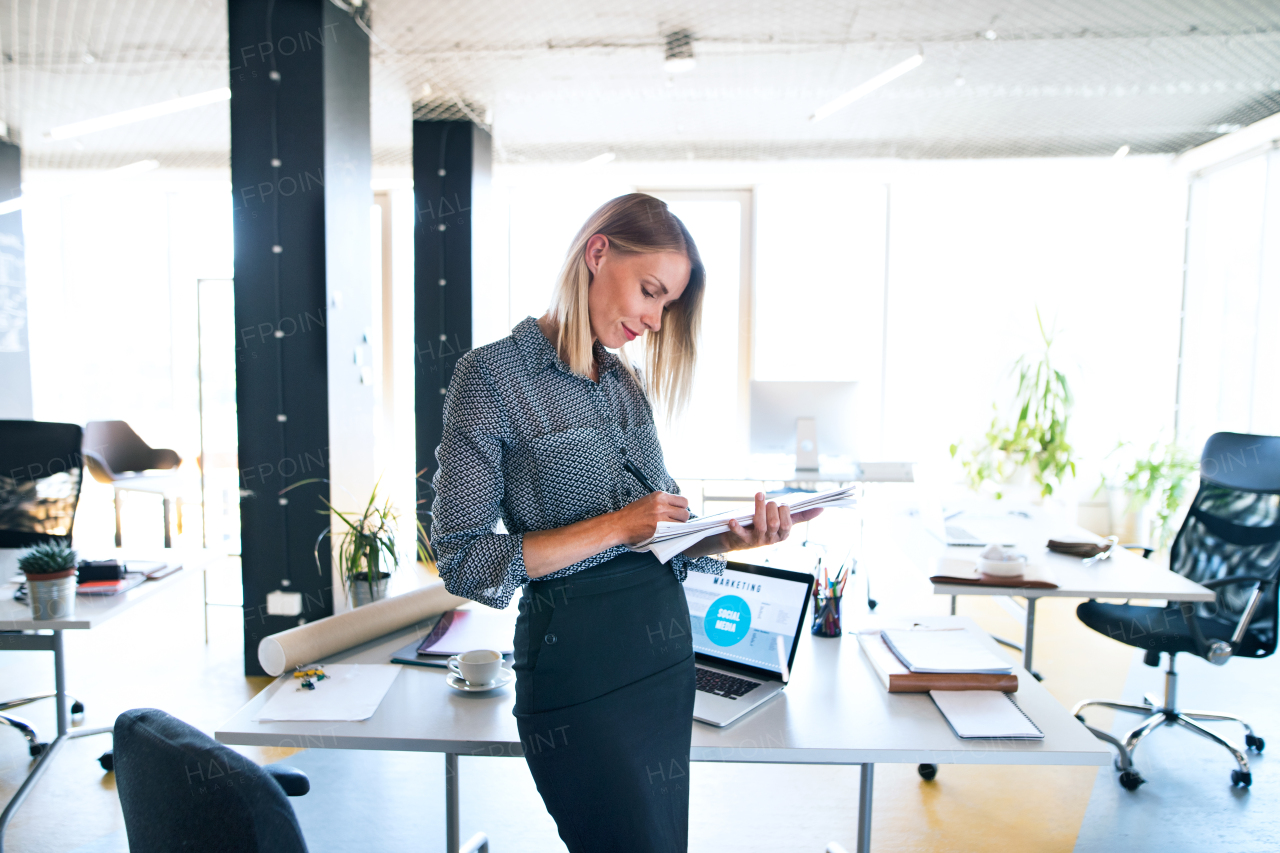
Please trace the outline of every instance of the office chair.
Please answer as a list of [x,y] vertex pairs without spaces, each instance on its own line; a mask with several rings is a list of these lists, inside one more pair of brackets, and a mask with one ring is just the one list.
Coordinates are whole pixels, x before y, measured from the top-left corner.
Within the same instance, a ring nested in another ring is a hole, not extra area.
[[174,475],[151,473],[156,471],[176,469],[182,461],[180,456],[172,449],[152,449],[125,421],[90,421],[85,426],[83,450],[89,472],[99,482],[112,485],[115,514],[115,546],[122,547],[120,492],[125,491],[139,491],[161,495],[163,504],[165,549],[172,547],[171,512],[175,499],[178,516],[178,532],[181,533],[181,501],[178,478]]
[[187,724],[159,710],[143,708],[126,711],[117,718],[113,731],[116,781],[131,853],[170,853],[178,850],[196,853],[304,853],[308,849],[294,812],[286,797],[305,795],[311,787],[305,772],[272,764],[262,767]]
[[[1179,725],[1228,749],[1239,766],[1231,775],[1232,785],[1250,786],[1252,781],[1246,751],[1262,752],[1266,744],[1243,719],[1229,714],[1181,709],[1177,706],[1175,654],[1189,652],[1221,667],[1233,656],[1260,658],[1275,653],[1277,642],[1277,573],[1280,568],[1280,437],[1217,432],[1207,442],[1201,457],[1199,489],[1170,550],[1170,569],[1216,592],[1213,603],[1170,602],[1165,608],[1089,601],[1078,606],[1077,615],[1087,626],[1122,642],[1146,650],[1145,664],[1158,667],[1161,653],[1168,654],[1163,701],[1148,693],[1142,705],[1091,699],[1078,703],[1072,711],[1083,721],[1082,709],[1095,705],[1145,716],[1144,721],[1120,740],[1090,726],[1095,735],[1117,747],[1121,786],[1133,791],[1144,782],[1131,760],[1138,743],[1162,725]],[[1239,722],[1245,729],[1244,751],[1200,724],[1201,720]]]
[[[4,569],[4,581],[16,567],[17,556],[25,549],[44,542],[61,541],[71,545],[73,524],[82,482],[81,442],[82,431],[79,425],[32,421],[0,420],[0,564]],[[35,727],[27,720],[4,712],[44,699],[53,698],[55,693],[45,693],[0,702],[0,725],[14,728],[27,739],[29,755],[38,758],[49,745],[41,741]],[[85,705],[72,696],[71,714],[83,714]],[[22,632],[0,631],[0,635]]]

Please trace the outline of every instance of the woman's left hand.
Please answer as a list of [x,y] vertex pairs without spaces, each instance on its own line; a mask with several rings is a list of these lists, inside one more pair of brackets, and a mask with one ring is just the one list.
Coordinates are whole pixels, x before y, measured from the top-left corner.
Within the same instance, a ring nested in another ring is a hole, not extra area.
[[744,527],[732,518],[728,523],[730,530],[721,535],[721,551],[730,551],[754,548],[779,543],[787,538],[794,524],[810,520],[822,512],[821,508],[807,510],[792,516],[788,507],[765,501],[764,493],[756,493],[755,498],[755,512],[752,526]]

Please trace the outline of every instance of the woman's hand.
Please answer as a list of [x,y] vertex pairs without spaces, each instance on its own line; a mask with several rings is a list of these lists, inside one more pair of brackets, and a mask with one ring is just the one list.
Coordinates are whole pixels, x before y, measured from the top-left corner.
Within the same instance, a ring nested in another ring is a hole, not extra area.
[[613,514],[619,530],[619,544],[631,546],[636,545],[652,537],[656,531],[656,523],[664,521],[684,522],[689,521],[688,500],[681,496],[660,491],[651,493],[637,500]]

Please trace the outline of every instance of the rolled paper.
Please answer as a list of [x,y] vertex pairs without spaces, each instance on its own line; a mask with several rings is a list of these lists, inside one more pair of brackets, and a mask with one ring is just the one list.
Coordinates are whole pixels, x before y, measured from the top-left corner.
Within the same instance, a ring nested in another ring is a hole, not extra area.
[[467,599],[449,593],[442,582],[437,581],[414,591],[374,602],[347,612],[327,617],[265,637],[259,642],[258,657],[262,668],[272,677],[298,665],[309,664],[420,622],[466,603]]

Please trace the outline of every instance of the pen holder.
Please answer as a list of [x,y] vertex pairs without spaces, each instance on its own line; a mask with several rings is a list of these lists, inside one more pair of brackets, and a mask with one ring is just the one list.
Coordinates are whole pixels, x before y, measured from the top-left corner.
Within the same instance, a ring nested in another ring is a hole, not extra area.
[[814,599],[814,612],[811,631],[814,636],[837,637],[842,635],[841,614],[841,595],[817,595]]

